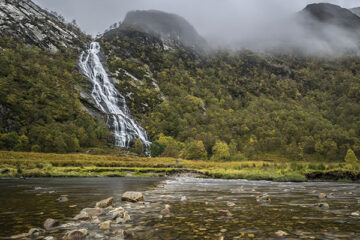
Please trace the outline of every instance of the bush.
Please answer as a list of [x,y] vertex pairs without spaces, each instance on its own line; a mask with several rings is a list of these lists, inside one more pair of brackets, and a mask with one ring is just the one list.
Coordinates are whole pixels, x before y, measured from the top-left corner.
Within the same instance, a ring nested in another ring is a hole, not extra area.
[[165,145],[158,142],[159,141],[156,141],[152,142],[152,143],[150,147],[150,153],[152,157],[157,157],[161,155],[164,151],[165,149]]
[[221,141],[217,141],[212,150],[213,151],[213,155],[211,158],[212,161],[226,161],[230,159],[230,153],[229,148],[227,144],[227,143]]
[[237,153],[233,155],[231,155],[230,160],[233,161],[246,161],[248,160],[244,154],[242,153]]
[[345,162],[352,164],[355,164],[359,162],[359,161],[356,156],[353,150],[352,149],[348,149],[345,159]]
[[185,147],[182,153],[182,157],[186,159],[195,160],[206,160],[207,156],[207,154],[206,150],[202,141],[190,140],[192,141],[188,141],[185,145]]
[[33,145],[31,148],[31,152],[41,152],[41,147],[38,145]]

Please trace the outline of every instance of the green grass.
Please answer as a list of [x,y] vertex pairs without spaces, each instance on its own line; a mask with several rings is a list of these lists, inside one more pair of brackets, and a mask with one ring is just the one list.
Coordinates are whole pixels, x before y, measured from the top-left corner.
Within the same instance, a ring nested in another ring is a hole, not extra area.
[[360,164],[334,163],[300,162],[296,162],[267,155],[262,159],[259,156],[257,161],[222,162],[179,160],[177,166],[174,158],[151,158],[132,156],[100,155],[80,154],[57,154],[29,153],[0,151],[0,177],[111,177],[141,177],[164,176],[184,172],[196,172],[201,173],[206,177],[230,179],[268,180],[277,181],[306,181],[309,174],[318,173],[324,174],[333,173],[339,175],[338,180],[349,182],[360,176]]

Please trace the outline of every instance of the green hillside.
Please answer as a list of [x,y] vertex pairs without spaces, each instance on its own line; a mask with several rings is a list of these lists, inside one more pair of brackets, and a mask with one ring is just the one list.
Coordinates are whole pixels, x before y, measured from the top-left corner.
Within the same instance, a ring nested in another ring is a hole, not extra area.
[[79,93],[74,86],[87,84],[87,80],[79,74],[76,68],[76,62],[79,52],[63,51],[53,54],[30,45],[26,45],[22,43],[0,35],[0,149],[20,151],[53,152],[62,153],[78,151],[82,148],[86,148],[100,146],[104,147],[111,138],[111,134],[102,120],[96,120],[86,112],[80,101]]
[[[168,50],[159,47],[157,39],[143,33],[124,29],[107,33],[102,39],[102,44],[108,59],[109,68],[119,80],[118,89],[125,93],[132,93],[128,100],[131,109],[153,138],[153,156],[179,156],[187,158],[212,158],[216,160],[240,160],[246,158],[256,159],[258,155],[266,153],[275,153],[291,159],[328,161],[343,160],[348,149],[352,148],[359,157],[360,153],[360,62],[359,56],[329,57],[313,57],[290,54],[279,55],[275,54],[260,54],[247,51],[234,52],[220,51],[204,56],[183,48]],[[157,80],[161,93],[152,85],[152,78]],[[139,80],[134,80],[122,71],[128,71]]]

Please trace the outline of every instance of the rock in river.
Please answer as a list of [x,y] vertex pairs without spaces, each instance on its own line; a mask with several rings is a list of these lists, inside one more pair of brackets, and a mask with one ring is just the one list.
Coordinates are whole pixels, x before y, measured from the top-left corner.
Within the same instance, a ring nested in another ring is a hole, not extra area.
[[289,235],[287,232],[281,230],[277,230],[279,231],[275,232],[275,235],[279,237],[281,237]]
[[219,210],[218,213],[223,216],[231,217],[232,215],[232,213],[228,210]]
[[321,199],[327,198],[327,195],[324,193],[319,193],[318,197]]
[[316,207],[328,209],[329,208],[329,204],[327,203],[318,203],[314,205],[316,206]]
[[67,196],[61,196],[56,200],[61,203],[66,202],[70,201],[69,200]]
[[166,217],[170,217],[172,214],[170,210],[170,205],[166,204],[164,210],[163,208],[160,212],[161,215]]
[[256,197],[256,201],[259,202],[270,202],[271,200],[271,199],[267,193],[264,194]]
[[76,230],[72,230],[66,233],[64,237],[63,236],[63,240],[85,240],[88,233],[89,232],[85,229],[80,229]]
[[104,209],[102,208],[84,208],[79,214],[74,217],[75,220],[83,220],[94,217],[100,216],[104,214]]
[[110,220],[103,222],[99,224],[99,228],[102,229],[110,229],[111,227],[111,220]]
[[44,223],[44,229],[47,230],[47,231],[52,229],[58,226],[59,226],[60,223],[57,220],[49,218],[50,219],[47,219]]
[[144,198],[142,193],[140,192],[126,192],[122,195],[121,199],[122,201],[133,202],[144,201]]
[[115,198],[111,197],[100,201],[96,203],[96,207],[101,208],[106,208],[113,205],[114,201],[114,199]]

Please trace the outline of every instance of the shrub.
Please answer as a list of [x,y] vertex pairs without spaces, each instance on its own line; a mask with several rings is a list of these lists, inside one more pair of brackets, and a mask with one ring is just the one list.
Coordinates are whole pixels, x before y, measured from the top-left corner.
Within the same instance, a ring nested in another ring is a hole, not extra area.
[[188,141],[185,145],[185,147],[182,153],[182,157],[186,159],[195,160],[206,160],[207,156],[207,154],[206,150],[202,141],[201,141],[191,140],[193,141]]
[[211,158],[212,161],[226,161],[230,159],[230,153],[228,145],[224,142],[220,141],[217,141],[212,150],[213,151],[213,155]]
[[345,157],[345,162],[352,164],[355,164],[359,162],[359,161],[356,156],[353,150],[352,149],[348,149],[347,153]]

